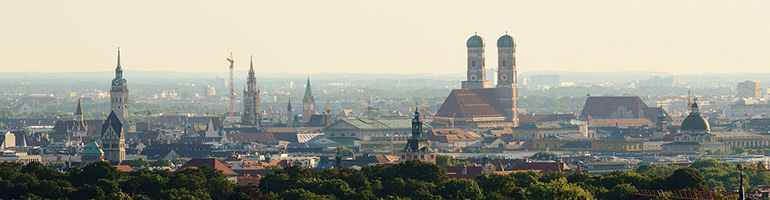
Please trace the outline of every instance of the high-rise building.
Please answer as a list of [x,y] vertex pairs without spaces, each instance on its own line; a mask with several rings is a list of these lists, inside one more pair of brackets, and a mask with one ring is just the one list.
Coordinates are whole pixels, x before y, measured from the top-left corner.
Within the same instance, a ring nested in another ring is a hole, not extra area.
[[259,108],[260,104],[259,89],[257,88],[255,74],[253,64],[253,59],[250,62],[250,67],[247,80],[247,85],[244,91],[244,109],[243,114],[241,120],[241,125],[258,126],[259,124],[260,112]]
[[308,76],[305,93],[303,99],[303,115],[302,117],[303,123],[307,123],[310,119],[311,116],[316,114],[315,107],[315,100],[313,94],[312,96],[312,91],[310,81]]
[[120,50],[118,47],[117,62],[117,66],[115,70],[115,77],[112,81],[112,84],[110,92],[111,106],[111,111],[115,112],[118,118],[123,126],[125,131],[132,131],[131,128],[129,119],[130,115],[129,100],[129,91],[127,87],[127,82],[125,78],[123,78],[123,70],[121,64]]
[[751,98],[758,99],[763,97],[762,88],[762,86],[760,82],[750,81],[746,81],[742,82],[737,85],[737,96],[740,98]]
[[117,112],[112,111],[108,117],[104,122],[102,126],[101,139],[102,148],[104,153],[104,159],[109,161],[112,163],[119,163],[125,160],[125,133],[123,127],[124,127],[116,113]]

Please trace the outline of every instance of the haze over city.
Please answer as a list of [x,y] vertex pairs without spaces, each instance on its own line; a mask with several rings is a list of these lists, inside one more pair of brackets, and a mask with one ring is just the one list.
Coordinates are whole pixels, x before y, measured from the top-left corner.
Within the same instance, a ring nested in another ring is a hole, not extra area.
[[770,51],[770,1],[595,1],[591,0],[515,1],[232,1],[0,1],[0,148],[0,199],[170,199],[235,200],[441,199],[492,200],[690,200],[770,200]]
[[[770,73],[770,12],[766,12],[770,2],[757,0],[732,2],[687,0],[683,1],[503,1],[474,2],[456,1],[407,1],[385,2],[315,1],[303,2],[281,1],[186,1],[182,2],[164,1],[0,1],[0,23],[5,27],[0,38],[0,72],[63,72],[110,71],[114,63],[114,52],[119,45],[123,50],[126,70],[147,71],[226,72],[225,56],[234,51],[237,71],[245,71],[249,55],[253,55],[258,72],[271,73],[390,73],[408,74],[425,73],[443,74],[463,72],[465,39],[476,32],[490,43],[507,32],[517,39],[519,72],[544,70],[571,71],[651,71],[675,74],[702,73]],[[493,51],[493,46],[487,45],[487,51]],[[489,56],[491,64],[497,57]]]

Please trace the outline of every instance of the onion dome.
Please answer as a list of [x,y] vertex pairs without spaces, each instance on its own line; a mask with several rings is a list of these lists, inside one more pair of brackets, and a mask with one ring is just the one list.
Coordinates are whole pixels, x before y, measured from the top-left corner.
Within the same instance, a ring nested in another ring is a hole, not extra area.
[[700,114],[697,103],[693,103],[691,107],[691,111],[689,114],[682,122],[680,130],[683,131],[702,131],[709,132],[710,130],[710,126],[707,120],[703,117]]
[[466,42],[467,47],[483,47],[485,46],[484,39],[481,37],[477,35],[475,35],[471,37],[467,40],[467,44]]
[[500,47],[514,47],[515,45],[515,39],[511,36],[506,33],[506,34],[500,37],[497,42],[497,46]]

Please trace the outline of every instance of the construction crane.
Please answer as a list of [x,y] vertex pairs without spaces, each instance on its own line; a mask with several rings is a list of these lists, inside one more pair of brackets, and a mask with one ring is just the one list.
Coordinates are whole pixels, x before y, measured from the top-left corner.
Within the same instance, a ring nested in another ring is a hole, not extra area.
[[229,90],[230,88],[229,96],[230,100],[229,109],[229,117],[232,119],[234,116],[234,104],[235,100],[234,81],[234,61],[233,56],[231,51],[230,58],[227,58],[227,60],[230,64],[229,69]]

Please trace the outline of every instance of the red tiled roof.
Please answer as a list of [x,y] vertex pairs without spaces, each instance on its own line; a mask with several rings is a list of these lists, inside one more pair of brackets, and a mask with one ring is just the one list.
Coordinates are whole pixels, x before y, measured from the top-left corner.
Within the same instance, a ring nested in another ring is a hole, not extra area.
[[[653,122],[657,122],[657,116],[660,111],[661,107],[649,107],[639,96],[592,96],[587,99],[582,111],[580,118],[587,119],[589,116],[595,119],[610,118],[618,118],[618,116],[612,116],[612,113],[617,111],[619,107],[623,107],[631,112],[632,118],[646,118]],[[639,116],[639,110],[643,111],[643,116]],[[670,117],[666,114],[667,117],[670,121]]]
[[114,166],[118,171],[126,173],[131,172],[134,170],[133,168],[127,165],[114,165]]
[[217,159],[213,158],[193,158],[182,166],[180,170],[185,168],[192,167],[197,167],[208,166],[221,172],[226,176],[233,176],[238,175],[237,173],[232,170],[227,166],[223,163]]
[[485,88],[481,89],[456,89],[452,91],[441,106],[436,114],[437,117],[458,118],[489,117],[503,117],[503,111],[500,107],[498,102],[494,96],[495,88]]
[[571,171],[571,169],[565,164],[567,163],[559,162],[518,162],[520,163],[516,163],[512,169],[512,171],[521,171],[532,170],[540,172],[548,173],[549,172],[564,172]]
[[426,132],[426,136],[433,141],[437,141],[443,143],[447,143],[455,141],[476,140],[480,139],[479,135],[475,133],[465,131],[461,129],[456,128],[454,129],[450,129],[446,128],[440,129],[432,129]]

